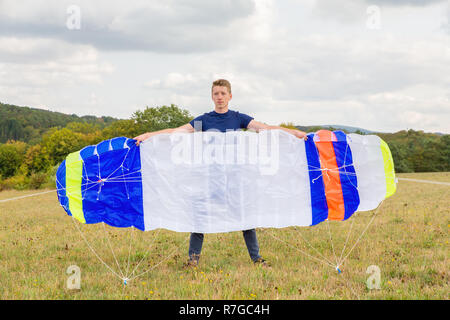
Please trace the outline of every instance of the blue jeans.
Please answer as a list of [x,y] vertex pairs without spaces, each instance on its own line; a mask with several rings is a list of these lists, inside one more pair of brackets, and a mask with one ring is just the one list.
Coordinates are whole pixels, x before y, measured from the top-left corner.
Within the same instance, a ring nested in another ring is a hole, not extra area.
[[[252,229],[243,231],[243,236],[251,259],[254,261],[262,257],[259,254],[259,245],[257,240],[256,233],[255,229]],[[200,255],[204,238],[204,234],[200,233],[191,233],[190,239],[189,252],[190,258],[193,254]]]

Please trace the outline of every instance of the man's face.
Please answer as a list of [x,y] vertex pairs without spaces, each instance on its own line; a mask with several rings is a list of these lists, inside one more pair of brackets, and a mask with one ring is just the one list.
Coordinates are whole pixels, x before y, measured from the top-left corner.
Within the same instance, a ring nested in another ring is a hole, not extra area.
[[232,94],[228,92],[228,88],[223,86],[214,86],[212,90],[212,98],[217,109],[223,109],[228,108],[228,104],[229,102],[232,98]]

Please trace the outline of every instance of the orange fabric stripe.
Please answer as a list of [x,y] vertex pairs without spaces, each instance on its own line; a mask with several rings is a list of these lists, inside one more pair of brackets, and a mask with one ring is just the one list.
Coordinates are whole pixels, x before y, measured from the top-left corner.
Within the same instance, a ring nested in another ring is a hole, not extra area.
[[321,130],[316,133],[321,141],[316,141],[316,145],[319,152],[319,156],[321,165],[321,169],[329,169],[322,171],[326,198],[329,211],[328,216],[328,220],[343,220],[345,215],[345,209],[339,172],[333,145],[332,141],[337,139],[332,132],[327,130]]

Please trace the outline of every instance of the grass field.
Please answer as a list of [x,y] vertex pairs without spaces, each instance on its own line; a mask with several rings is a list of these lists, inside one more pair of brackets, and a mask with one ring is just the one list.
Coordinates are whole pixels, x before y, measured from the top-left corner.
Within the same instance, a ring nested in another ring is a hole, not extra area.
[[[199,267],[186,269],[183,265],[187,257],[189,234],[164,230],[145,232],[130,229],[124,230],[102,225],[83,225],[70,218],[59,205],[55,193],[0,203],[0,299],[404,299],[449,299],[449,267],[450,187],[445,185],[427,184],[400,180],[396,194],[384,202],[377,211],[358,213],[345,222],[325,222],[313,227],[257,230],[262,256],[272,263],[269,268],[251,264],[241,232],[206,235]],[[67,267],[77,265],[81,271],[81,290],[67,289]],[[418,173],[397,175],[406,178],[450,182],[450,173]],[[369,289],[366,282],[372,275],[365,272],[371,264],[379,267],[379,289]],[[0,200],[36,193],[41,191],[0,191]],[[339,274],[332,266],[339,257],[345,258]],[[125,274],[130,279],[125,287],[121,279]],[[353,246],[367,226],[367,230],[355,247]],[[93,249],[109,268],[98,259],[89,246]]]

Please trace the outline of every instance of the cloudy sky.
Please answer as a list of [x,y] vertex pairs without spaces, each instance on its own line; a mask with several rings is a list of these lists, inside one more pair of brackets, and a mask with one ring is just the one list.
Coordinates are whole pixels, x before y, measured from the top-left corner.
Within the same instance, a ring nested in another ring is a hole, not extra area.
[[256,120],[272,124],[291,121],[298,125],[341,124],[388,132],[409,129],[450,133],[450,4],[448,0],[295,0],[224,0],[219,2],[207,0],[129,0],[125,1],[29,0],[0,0],[0,102],[83,115],[89,114],[129,118],[134,111],[150,106],[174,104],[189,110],[193,116],[213,110],[210,94],[211,82],[218,78],[226,78],[232,82],[233,96],[230,108],[253,116]]

